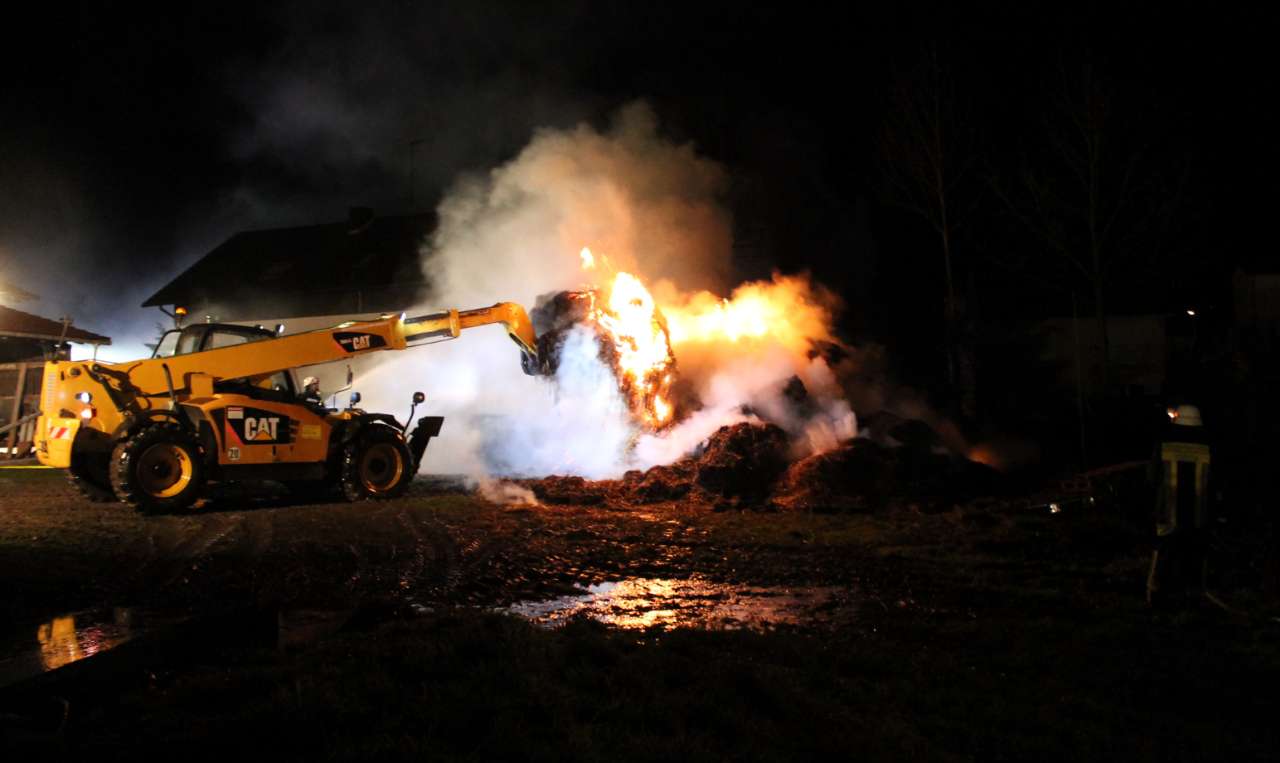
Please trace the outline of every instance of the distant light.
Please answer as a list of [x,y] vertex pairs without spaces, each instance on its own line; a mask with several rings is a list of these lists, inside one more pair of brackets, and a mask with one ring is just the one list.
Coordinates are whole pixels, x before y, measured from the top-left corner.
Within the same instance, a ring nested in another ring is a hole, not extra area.
[[1176,408],[1170,407],[1165,410],[1167,415],[1171,421],[1176,420],[1178,416],[1178,412]]
[[1194,309],[1188,309],[1185,311],[1187,315],[1191,317],[1195,317],[1197,313]]
[[1049,504],[1050,513],[1056,514],[1061,512],[1061,507],[1058,503],[1054,502]]
[[187,308],[183,306],[176,306],[174,311],[175,315],[180,316],[184,316],[188,314]]

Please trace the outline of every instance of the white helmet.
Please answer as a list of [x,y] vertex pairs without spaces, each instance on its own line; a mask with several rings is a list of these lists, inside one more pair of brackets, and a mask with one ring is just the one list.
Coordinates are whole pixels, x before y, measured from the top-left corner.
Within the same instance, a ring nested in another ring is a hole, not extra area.
[[1200,410],[1196,406],[1190,405],[1179,405],[1173,412],[1171,418],[1174,425],[1193,427],[1199,427],[1203,426]]
[[303,387],[305,388],[310,386],[314,384],[316,385],[320,384],[318,378],[314,376],[309,376],[303,379]]

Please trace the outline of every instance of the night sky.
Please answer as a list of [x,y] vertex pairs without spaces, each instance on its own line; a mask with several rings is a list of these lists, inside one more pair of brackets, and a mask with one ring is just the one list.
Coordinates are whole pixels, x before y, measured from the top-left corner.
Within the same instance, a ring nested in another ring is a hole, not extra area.
[[922,5],[836,14],[796,4],[470,3],[207,5],[130,11],[102,4],[6,12],[0,111],[0,278],[42,295],[17,307],[49,316],[71,313],[84,328],[117,335],[148,331],[160,315],[137,306],[170,278],[237,230],[339,221],[353,204],[390,214],[432,208],[460,173],[490,169],[517,155],[536,127],[602,123],[621,105],[639,98],[652,103],[665,133],[726,165],[741,248],[738,265],[744,278],[804,269],[846,297],[845,331],[907,345],[935,330],[941,285],[935,240],[924,222],[897,208],[881,182],[878,140],[891,113],[893,83],[929,50],[937,50],[955,84],[969,141],[971,210],[954,255],[964,288],[988,320],[1044,303],[1037,283],[1057,277],[1045,269],[1018,267],[1040,247],[989,191],[1045,157],[1046,98],[1059,72],[1088,55],[1113,87],[1115,155],[1143,157],[1144,195],[1158,200],[1178,189],[1177,226],[1136,267],[1115,276],[1114,309],[1144,310],[1170,300],[1213,302],[1221,275],[1275,255],[1263,232],[1270,210],[1275,124],[1271,118],[1274,23],[1261,14],[1168,3],[1116,12],[1109,4],[1030,11],[1015,2],[939,12]]

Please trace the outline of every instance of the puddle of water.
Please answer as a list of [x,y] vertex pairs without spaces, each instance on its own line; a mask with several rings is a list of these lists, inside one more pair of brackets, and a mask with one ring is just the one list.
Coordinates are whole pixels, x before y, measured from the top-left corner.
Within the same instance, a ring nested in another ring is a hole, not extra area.
[[[88,658],[116,647],[133,639],[161,623],[148,613],[134,608],[116,607],[106,610],[95,610],[58,616],[35,626],[27,633],[20,633],[0,647],[0,686],[5,686]],[[173,618],[163,619],[165,625],[174,622]]]
[[506,610],[544,626],[554,627],[573,617],[586,616],[615,627],[631,630],[669,630],[686,627],[710,629],[767,629],[781,625],[814,625],[825,621],[840,589],[833,587],[789,587],[735,586],[693,577],[687,580],[671,579],[632,578],[589,586],[578,593],[543,601],[518,602]]
[[[106,652],[142,636],[165,638],[193,637],[222,642],[244,639],[256,644],[274,644],[281,649],[295,648],[328,636],[340,629],[350,618],[351,610],[287,610],[274,613],[246,613],[242,622],[236,613],[220,616],[147,610],[136,608],[117,607],[62,615],[14,633],[0,641],[0,688],[76,663]],[[197,631],[179,634],[180,629],[195,624]]]

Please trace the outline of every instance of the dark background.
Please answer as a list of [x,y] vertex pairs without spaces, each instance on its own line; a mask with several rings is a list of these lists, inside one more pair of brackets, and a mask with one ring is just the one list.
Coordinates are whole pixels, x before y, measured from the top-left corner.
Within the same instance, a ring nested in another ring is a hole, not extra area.
[[875,339],[891,347],[902,377],[912,380],[938,379],[944,290],[937,236],[924,219],[903,208],[886,178],[883,138],[923,62],[935,55],[948,79],[965,173],[957,193],[966,213],[952,245],[956,288],[974,322],[1069,312],[1072,292],[1088,312],[1088,289],[1017,216],[1026,172],[1065,189],[1072,169],[1055,162],[1052,138],[1069,128],[1053,106],[1086,61],[1106,84],[1106,182],[1119,183],[1136,156],[1132,210],[1176,201],[1155,233],[1138,212],[1108,277],[1108,311],[1120,314],[1222,304],[1232,269],[1274,256],[1266,234],[1273,146],[1271,18],[1261,12],[1184,4],[1044,6],[1002,2],[940,9],[918,4],[831,10],[815,4],[605,3],[295,3],[270,6],[214,4],[134,10],[89,3],[48,12],[7,11],[0,112],[0,276],[43,296],[22,308],[48,315],[72,314],[82,326],[107,333],[147,335],[155,317],[136,306],[180,270],[237,230],[340,220],[352,204],[390,213],[430,209],[460,172],[489,169],[516,155],[536,127],[604,122],[620,105],[641,97],[654,105],[664,131],[728,167],[742,277],[805,269],[845,298],[842,328],[852,340]]

